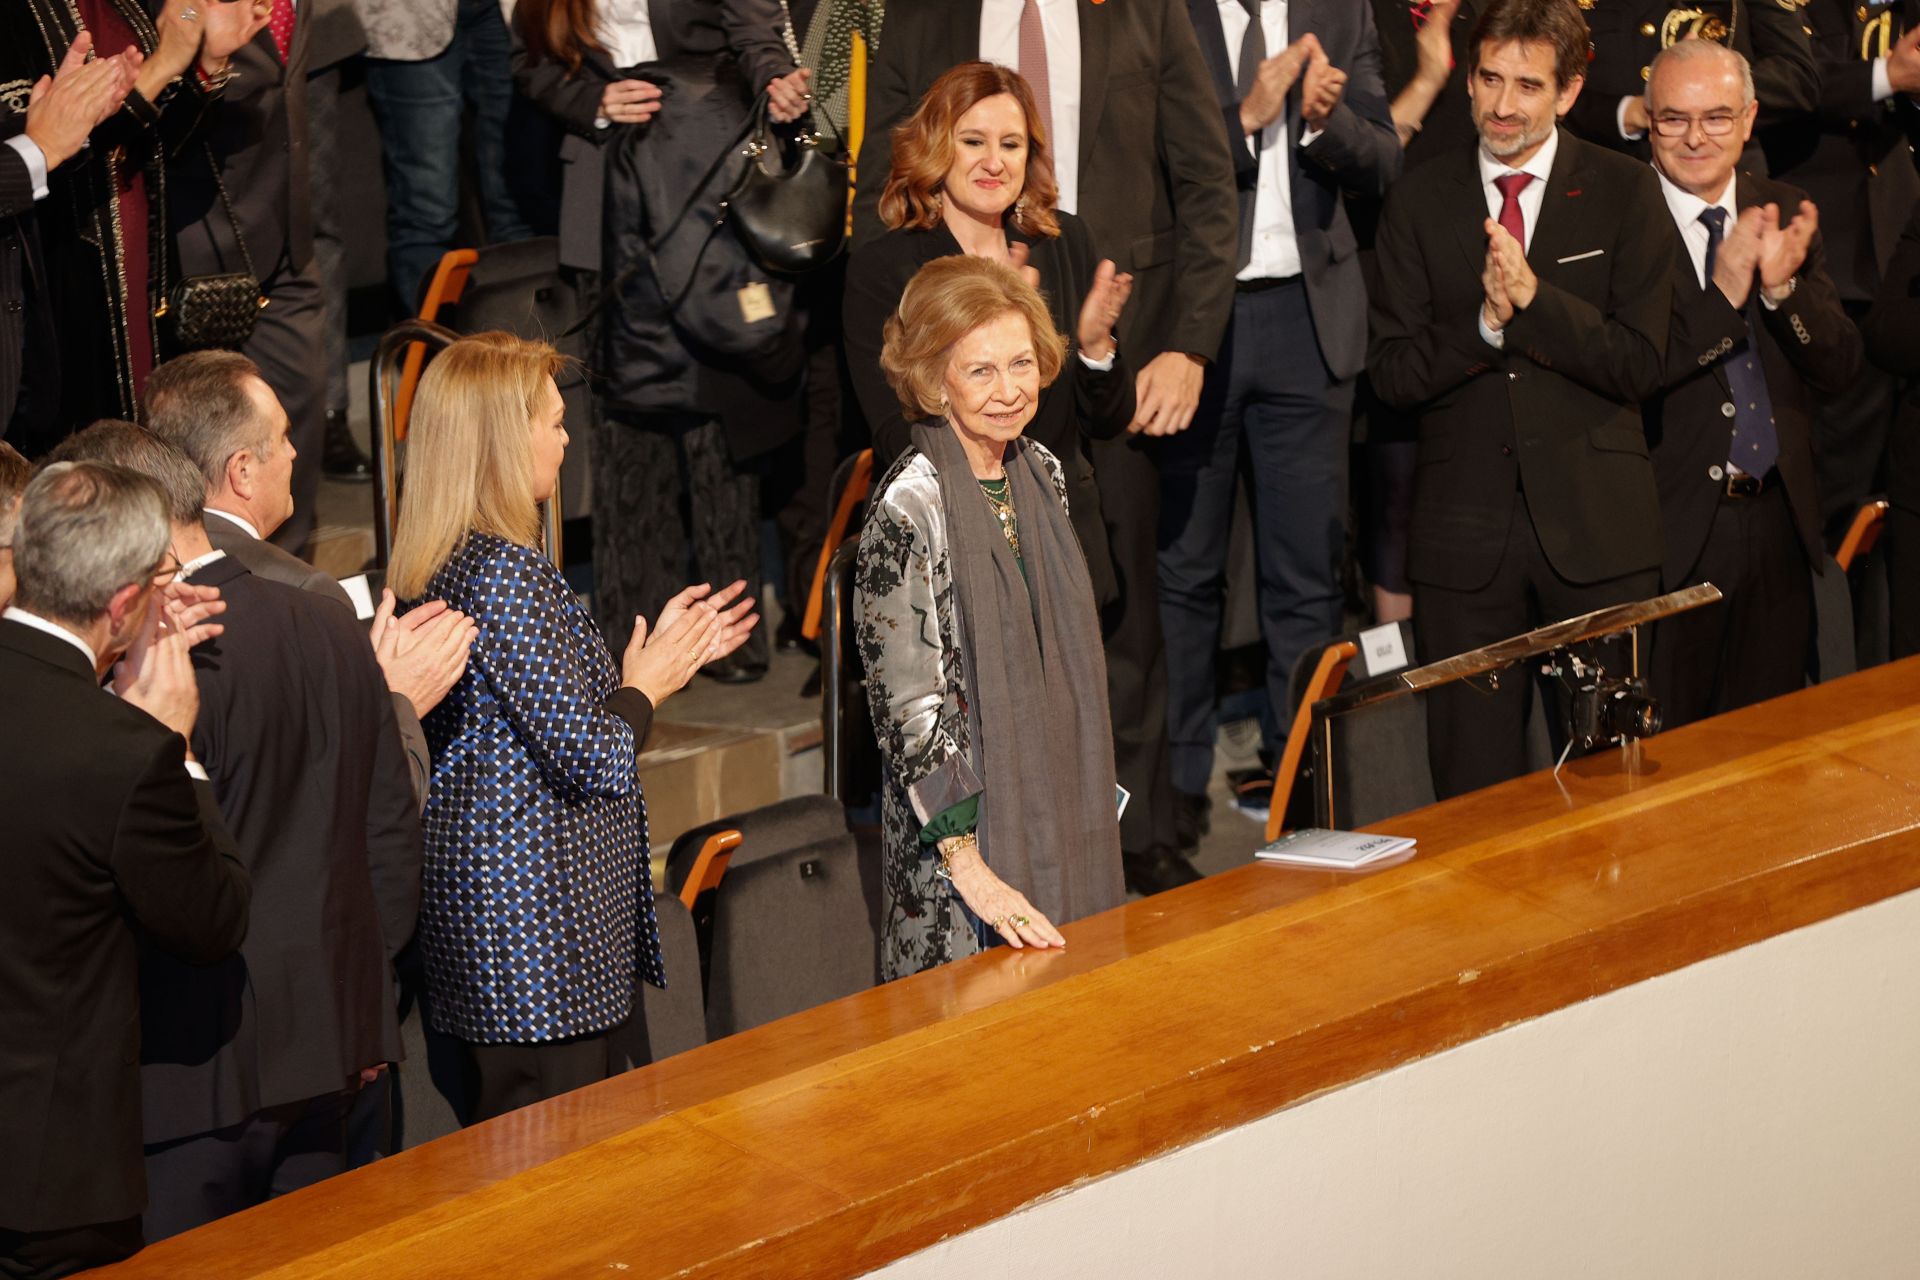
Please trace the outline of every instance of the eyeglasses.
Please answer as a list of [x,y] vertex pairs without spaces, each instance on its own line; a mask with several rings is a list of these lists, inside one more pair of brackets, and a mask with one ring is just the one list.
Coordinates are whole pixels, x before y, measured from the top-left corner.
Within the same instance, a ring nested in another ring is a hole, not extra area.
[[175,581],[184,566],[180,560],[169,550],[163,556],[159,564],[150,576],[152,585],[157,588],[166,587]]
[[1716,112],[1702,116],[1662,113],[1653,119],[1653,128],[1658,135],[1665,138],[1681,138],[1689,135],[1696,123],[1703,134],[1712,137],[1726,136],[1733,131],[1740,118],[1738,114],[1727,112]]

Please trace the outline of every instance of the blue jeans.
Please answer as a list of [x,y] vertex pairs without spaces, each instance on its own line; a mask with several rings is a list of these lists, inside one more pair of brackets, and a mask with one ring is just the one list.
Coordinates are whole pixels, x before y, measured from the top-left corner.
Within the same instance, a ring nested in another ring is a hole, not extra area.
[[447,49],[434,58],[415,62],[368,59],[367,87],[381,136],[387,196],[388,280],[399,315],[415,314],[423,285],[457,237],[460,206],[460,136],[464,111],[470,106],[474,114],[472,145],[479,199],[489,241],[526,239],[530,232],[512,197],[506,178],[505,128],[513,93],[509,35],[497,0],[460,0],[455,33]]
[[1291,669],[1306,648],[1339,635],[1342,629],[1348,445],[1354,382],[1334,378],[1321,357],[1303,283],[1298,278],[1262,292],[1238,293],[1219,361],[1210,368],[1191,429],[1160,443],[1162,499],[1159,529],[1159,597],[1168,658],[1168,723],[1173,786],[1181,793],[1204,794],[1211,774],[1218,721],[1214,662],[1220,639],[1229,531],[1240,467],[1251,468],[1260,625],[1267,649],[1267,715],[1261,716],[1265,748],[1277,758],[1287,736]]

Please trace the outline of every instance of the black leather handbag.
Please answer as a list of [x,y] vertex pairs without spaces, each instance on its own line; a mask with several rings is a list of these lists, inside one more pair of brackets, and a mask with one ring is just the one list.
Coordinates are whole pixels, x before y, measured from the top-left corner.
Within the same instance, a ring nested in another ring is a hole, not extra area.
[[753,127],[745,152],[748,159],[735,188],[727,195],[723,210],[748,250],[768,269],[791,275],[803,274],[828,263],[839,253],[845,241],[849,185],[849,162],[843,139],[830,151],[820,133],[804,131],[788,142],[777,136],[770,119],[768,98],[763,94],[756,104]]
[[245,267],[245,272],[187,276],[174,285],[155,316],[163,323],[170,346],[178,352],[211,349],[239,350],[251,337],[260,311],[269,303],[261,293],[258,276],[210,148],[205,151],[217,190]]
[[[768,269],[792,275],[804,274],[829,262],[840,252],[846,238],[850,165],[845,142],[836,129],[831,150],[820,132],[803,128],[793,140],[783,140],[770,119],[768,95],[763,91],[756,103],[745,153],[747,161],[722,210],[752,255]],[[788,0],[781,0],[784,39],[796,67],[804,65],[794,30]],[[824,111],[819,117],[832,123]]]

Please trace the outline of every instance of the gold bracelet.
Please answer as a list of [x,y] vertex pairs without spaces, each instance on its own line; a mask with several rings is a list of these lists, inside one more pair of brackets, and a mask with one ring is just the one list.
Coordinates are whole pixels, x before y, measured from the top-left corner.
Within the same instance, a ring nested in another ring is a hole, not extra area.
[[941,878],[952,881],[951,857],[954,851],[962,849],[978,849],[978,842],[975,832],[969,831],[942,841],[938,842],[939,862],[937,873]]

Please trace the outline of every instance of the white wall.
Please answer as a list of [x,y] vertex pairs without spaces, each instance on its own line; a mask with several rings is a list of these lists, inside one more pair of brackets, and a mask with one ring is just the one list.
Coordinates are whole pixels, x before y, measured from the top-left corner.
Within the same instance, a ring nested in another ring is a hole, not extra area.
[[1920,1277],[1920,891],[1821,923],[1525,1023],[1317,1099],[1038,1204],[873,1273],[888,1280],[1257,1276],[1320,1277],[1792,1277]]

